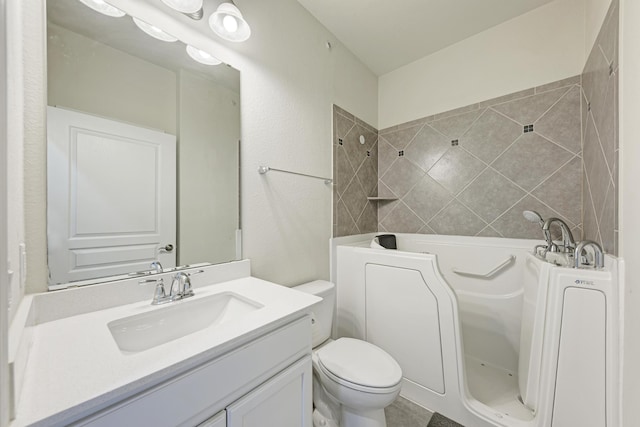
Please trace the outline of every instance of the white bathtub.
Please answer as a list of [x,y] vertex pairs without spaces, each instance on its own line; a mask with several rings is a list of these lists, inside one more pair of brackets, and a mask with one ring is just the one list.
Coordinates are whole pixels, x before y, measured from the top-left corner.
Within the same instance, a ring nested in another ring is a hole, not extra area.
[[607,256],[606,270],[598,271],[557,267],[542,261],[531,254],[532,248],[541,241],[473,237],[397,234],[398,250],[373,249],[368,246],[375,234],[332,239],[332,278],[337,285],[336,335],[364,339],[382,347],[398,360],[403,370],[403,396],[433,411],[439,412],[469,427],[495,426],[560,427],[597,427],[617,425],[618,296],[616,259]]

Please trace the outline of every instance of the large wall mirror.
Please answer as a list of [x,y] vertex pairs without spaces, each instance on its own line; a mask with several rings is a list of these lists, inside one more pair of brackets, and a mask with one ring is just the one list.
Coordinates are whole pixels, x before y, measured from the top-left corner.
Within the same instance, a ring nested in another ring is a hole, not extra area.
[[165,270],[185,265],[228,262],[239,258],[239,184],[240,84],[239,72],[227,65],[205,65],[192,60],[181,42],[163,42],[143,33],[128,16],[110,17],[98,13],[76,0],[47,1],[48,99],[47,140],[48,206],[47,211],[50,288],[55,289],[67,283],[82,284],[101,282],[124,276],[148,274],[154,261],[160,261]]

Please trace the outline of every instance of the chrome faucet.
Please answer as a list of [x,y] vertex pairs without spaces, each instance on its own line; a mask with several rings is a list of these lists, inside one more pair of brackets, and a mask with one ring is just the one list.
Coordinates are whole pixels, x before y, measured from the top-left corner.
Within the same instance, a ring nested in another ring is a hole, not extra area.
[[177,273],[173,278],[172,283],[169,290],[169,297],[172,301],[194,296],[194,292],[191,284],[190,275],[182,271]]
[[158,261],[155,261],[151,263],[150,268],[152,272],[157,273],[161,273],[164,271],[163,268],[162,264]]
[[168,295],[162,276],[158,279],[152,278],[140,280],[138,283],[142,284],[151,283],[156,283],[153,299],[151,305],[158,305],[180,300],[189,297],[194,296],[190,276],[197,274],[204,273],[204,270],[200,270],[190,273],[188,273],[181,271],[175,274],[172,280]]
[[575,247],[575,242],[572,234],[567,224],[562,220],[558,218],[552,217],[545,221],[542,227],[543,232],[547,241],[547,247],[550,252],[557,252],[558,248],[553,241],[551,236],[550,227],[553,223],[558,223],[560,226],[562,231],[563,245],[563,252],[568,253],[572,252]]
[[595,268],[600,269],[604,268],[604,254],[601,246],[596,242],[588,240],[578,242],[578,244],[575,248],[574,254],[575,262],[574,268],[581,268],[582,262],[581,263],[582,255],[583,251],[588,247],[592,247],[594,254],[594,264]]

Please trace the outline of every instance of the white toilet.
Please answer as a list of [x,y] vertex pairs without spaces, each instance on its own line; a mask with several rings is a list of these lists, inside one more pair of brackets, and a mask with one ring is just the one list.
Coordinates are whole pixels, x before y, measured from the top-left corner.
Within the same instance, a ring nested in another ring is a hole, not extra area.
[[313,398],[315,410],[313,416],[315,427],[386,427],[384,408],[393,402],[400,392],[402,375],[401,367],[388,353],[373,344],[360,340],[349,338],[330,339],[335,303],[335,284],[319,280],[294,287],[295,289],[321,297],[323,301],[314,307],[312,331],[314,386]]

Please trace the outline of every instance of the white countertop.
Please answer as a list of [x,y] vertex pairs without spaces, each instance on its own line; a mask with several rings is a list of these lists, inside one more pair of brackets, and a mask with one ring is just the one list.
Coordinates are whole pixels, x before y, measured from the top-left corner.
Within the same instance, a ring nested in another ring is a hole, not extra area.
[[247,277],[213,285],[195,288],[195,297],[169,304],[181,304],[218,293],[231,291],[263,304],[262,308],[247,314],[240,319],[204,329],[141,352],[125,354],[119,349],[107,326],[110,321],[148,311],[161,309],[167,305],[151,306],[149,300],[73,316],[32,326],[33,337],[26,368],[16,419],[11,423],[11,427],[35,424],[47,425],[62,423],[97,410],[214,358],[279,326],[298,318],[320,299],[314,296],[251,277]]

